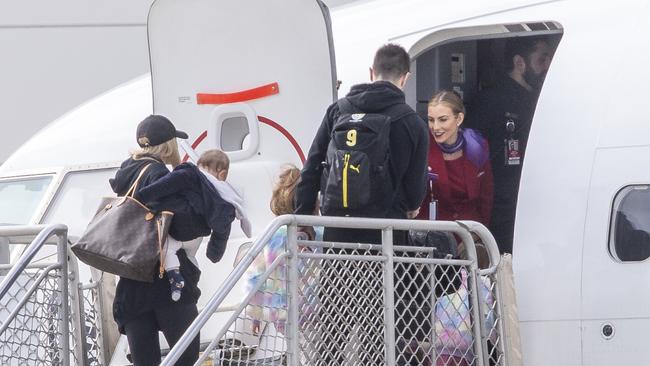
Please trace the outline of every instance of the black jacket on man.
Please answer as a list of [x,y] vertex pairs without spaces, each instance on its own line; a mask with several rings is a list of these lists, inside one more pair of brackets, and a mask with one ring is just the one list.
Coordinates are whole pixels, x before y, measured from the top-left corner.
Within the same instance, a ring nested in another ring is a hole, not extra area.
[[[310,215],[314,213],[317,196],[320,190],[322,171],[333,126],[341,113],[385,113],[394,118],[391,123],[390,136],[390,174],[394,191],[386,198],[384,212],[378,211],[374,217],[393,218],[406,218],[406,211],[418,209],[425,195],[425,182],[428,146],[428,131],[426,123],[411,109],[406,105],[404,92],[390,82],[378,81],[373,83],[354,85],[346,98],[354,110],[340,112],[338,103],[332,104],[328,109],[313,142],[301,174],[301,180],[296,189],[296,214]],[[363,240],[343,234],[345,241]],[[328,229],[324,236],[328,238]],[[325,240],[337,240],[331,237]],[[399,113],[393,117],[391,113]],[[370,241],[375,242],[376,236]]]
[[[158,307],[176,306],[174,304],[196,304],[201,293],[197,285],[200,277],[200,271],[187,257],[185,251],[181,249],[177,254],[179,258],[181,273],[185,280],[185,286],[182,290],[181,299],[177,302],[172,302],[170,286],[166,274],[161,278],[156,275],[152,284],[121,277],[118,282],[113,307],[114,318],[121,332],[123,333],[125,324]],[[130,158],[123,162],[113,179],[110,179],[110,184],[114,192],[120,196],[125,195],[136,179],[140,172],[146,165],[150,165],[142,176],[137,190],[158,180],[169,173],[164,163],[156,158],[147,156],[139,159]],[[158,202],[149,202],[149,207],[155,210],[162,208],[163,201]]]
[[151,204],[162,209],[173,212],[174,216],[169,233],[175,239],[181,241],[187,241],[210,235],[206,255],[213,262],[219,261],[223,256],[230,233],[231,224],[235,217],[235,210],[232,204],[227,202],[220,197],[215,188],[197,167],[191,163],[184,163],[177,166],[171,173],[166,175],[155,182],[138,190],[137,196],[144,204]]
[[[468,113],[468,125],[475,128],[488,139],[490,150],[490,156],[494,182],[494,200],[490,228],[502,252],[512,252],[512,244],[515,214],[520,179],[528,137],[539,92],[529,91],[507,75],[503,75],[500,81],[495,87],[483,90]],[[505,139],[512,138],[518,140],[521,154],[521,160],[519,165],[506,165],[506,147]],[[514,123],[514,131],[511,135],[506,128],[507,121],[511,119]]]

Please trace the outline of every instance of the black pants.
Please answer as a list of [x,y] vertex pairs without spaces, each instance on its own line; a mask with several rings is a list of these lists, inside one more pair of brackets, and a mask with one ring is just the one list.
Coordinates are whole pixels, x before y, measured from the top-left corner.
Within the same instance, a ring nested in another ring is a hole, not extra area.
[[[162,332],[170,346],[170,348],[174,346],[198,314],[197,304],[186,304],[178,303],[173,305],[156,308],[125,324],[124,328],[127,338],[134,366],[155,366],[160,364],[161,356],[158,330]],[[200,340],[198,334],[175,365],[180,366],[193,365],[198,359],[200,347]]]

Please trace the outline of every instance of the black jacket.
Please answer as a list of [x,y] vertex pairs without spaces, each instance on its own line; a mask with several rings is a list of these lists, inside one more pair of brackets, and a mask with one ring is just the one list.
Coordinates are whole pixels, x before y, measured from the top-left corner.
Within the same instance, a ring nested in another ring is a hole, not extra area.
[[[510,217],[515,215],[505,215],[502,211],[510,211],[514,212],[522,167],[525,156],[526,145],[537,100],[537,93],[528,91],[507,75],[504,75],[500,82],[495,87],[481,91],[468,113],[468,125],[476,128],[488,141],[490,149],[490,156],[494,182],[493,220],[499,222],[506,216]],[[519,140],[519,146],[522,156],[521,165],[505,165],[505,140],[511,136],[506,129],[506,121],[511,118],[515,124],[513,138]]]
[[200,237],[211,235],[207,248],[206,256],[213,262],[219,261],[224,253],[231,228],[231,224],[235,217],[235,210],[232,204],[227,202],[220,197],[215,188],[193,163],[183,163],[178,166],[170,173],[156,181],[138,190],[137,197],[145,204],[154,203],[158,207],[173,212],[174,216],[170,229],[170,235],[178,241],[188,241]]
[[[180,271],[186,281],[179,302],[172,302],[170,287],[166,274],[161,278],[156,276],[153,283],[142,282],[120,277],[117,285],[113,308],[114,318],[118,325],[120,332],[124,333],[124,324],[159,306],[173,306],[179,303],[196,303],[201,293],[197,285],[200,277],[200,270],[189,261],[184,250],[177,251],[180,263]],[[147,157],[140,159],[130,158],[123,162],[115,177],[109,181],[114,192],[121,196],[127,192],[136,179],[142,168],[149,164],[151,164],[140,180],[138,189],[154,182],[169,173],[163,162],[153,157]],[[151,202],[152,209],[162,207],[163,202]]]
[[[378,213],[375,217],[406,218],[406,211],[415,210],[420,206],[425,194],[425,179],[429,139],[427,125],[415,112],[406,105],[404,93],[390,82],[379,81],[374,83],[354,85],[346,98],[355,109],[343,113],[397,113],[398,118],[391,121],[390,140],[390,171],[394,192],[386,200],[386,211]],[[313,142],[301,174],[301,182],[297,185],[296,199],[297,208],[294,213],[308,215],[313,214],[318,193],[320,189],[322,171],[333,126],[341,112],[337,103],[333,103],[328,109]]]

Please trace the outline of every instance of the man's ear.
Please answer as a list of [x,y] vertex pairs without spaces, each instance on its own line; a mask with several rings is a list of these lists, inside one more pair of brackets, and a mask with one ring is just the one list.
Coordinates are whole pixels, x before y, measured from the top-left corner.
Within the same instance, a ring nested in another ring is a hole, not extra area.
[[518,73],[523,74],[525,73],[527,65],[525,59],[520,55],[517,55],[513,56],[513,62],[514,68]]
[[406,74],[401,77],[398,81],[399,83],[399,87],[402,89],[404,89],[405,85],[411,74],[412,73],[408,72]]
[[371,66],[369,69],[369,77],[371,82],[374,82],[375,81],[374,72]]

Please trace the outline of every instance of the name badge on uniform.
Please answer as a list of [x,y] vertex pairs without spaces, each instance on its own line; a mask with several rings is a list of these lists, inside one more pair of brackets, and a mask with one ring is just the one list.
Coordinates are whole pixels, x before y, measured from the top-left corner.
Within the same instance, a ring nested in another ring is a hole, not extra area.
[[505,166],[515,166],[521,164],[521,152],[519,146],[519,139],[505,139]]
[[505,126],[507,137],[504,141],[505,147],[504,151],[505,153],[505,166],[516,166],[521,164],[521,153],[519,145],[519,139],[515,138],[516,125],[514,121],[518,116],[507,111],[505,115],[506,119]]
[[437,202],[436,200],[432,200],[429,204],[429,220],[436,220],[437,212]]

